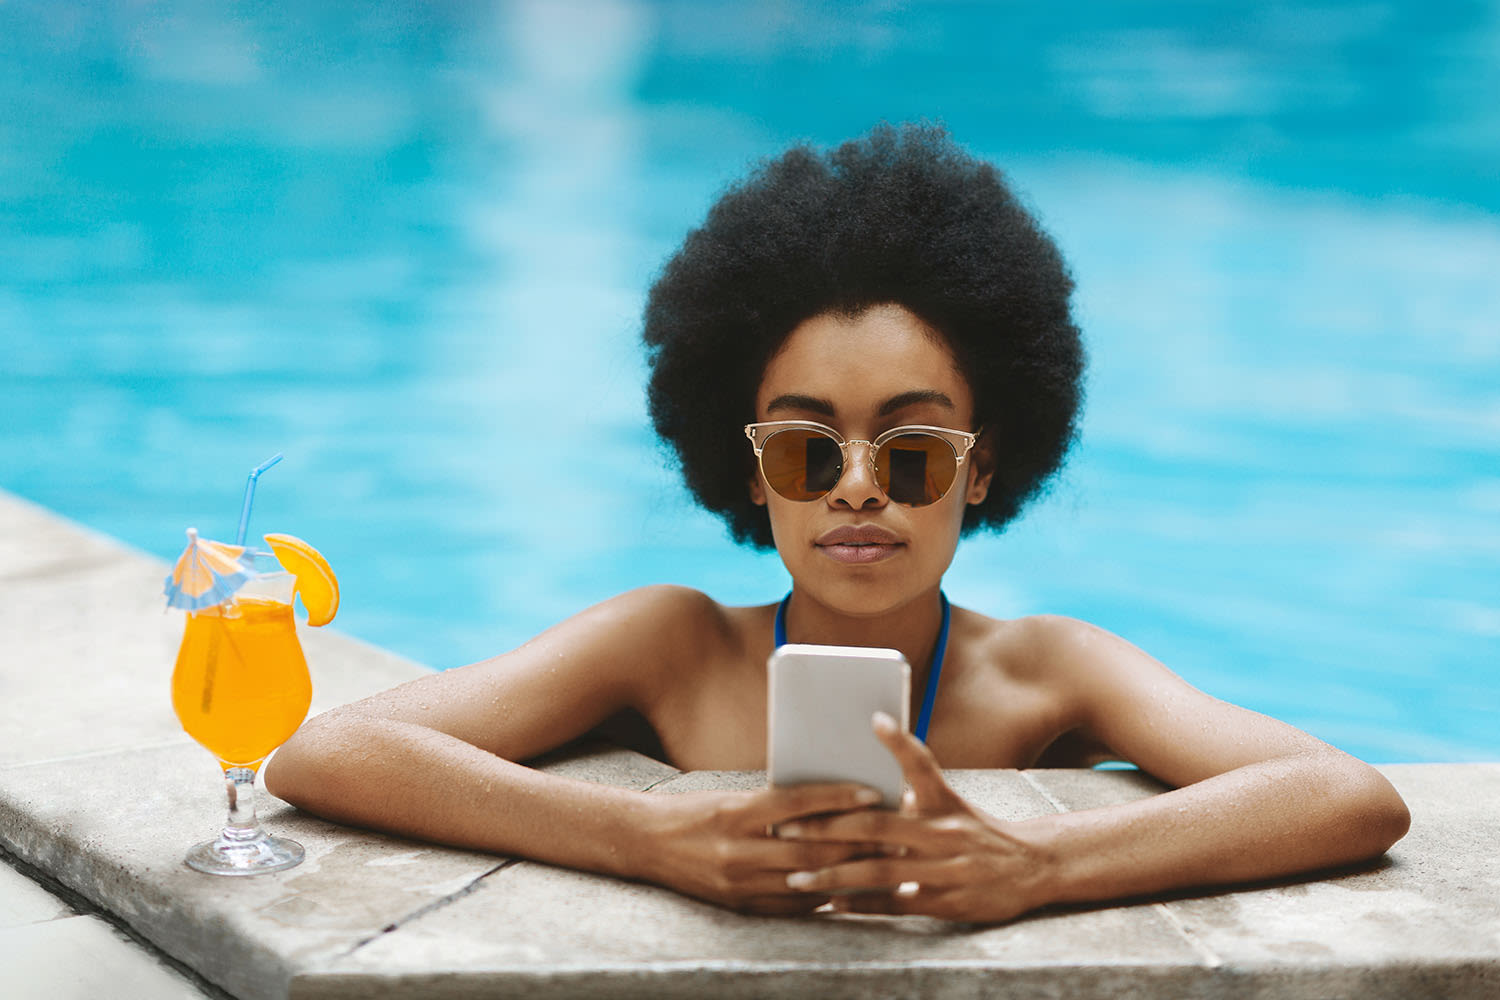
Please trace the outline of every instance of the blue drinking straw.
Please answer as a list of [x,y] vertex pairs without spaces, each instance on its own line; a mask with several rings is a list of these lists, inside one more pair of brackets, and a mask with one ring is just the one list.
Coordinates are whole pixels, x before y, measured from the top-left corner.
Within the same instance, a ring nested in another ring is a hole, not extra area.
[[235,545],[243,545],[247,530],[257,480],[260,474],[282,461],[283,453],[277,453],[250,471],[246,485],[241,514],[235,541]]

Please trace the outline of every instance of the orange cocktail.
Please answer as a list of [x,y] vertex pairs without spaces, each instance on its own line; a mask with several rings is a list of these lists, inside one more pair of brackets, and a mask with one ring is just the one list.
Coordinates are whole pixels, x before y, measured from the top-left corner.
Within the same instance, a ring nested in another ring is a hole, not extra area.
[[172,680],[172,701],[184,731],[218,758],[222,768],[241,767],[257,770],[265,757],[289,738],[305,718],[311,699],[311,684],[304,655],[298,642],[291,603],[241,594],[230,602],[189,613]]
[[290,535],[267,534],[270,554],[202,539],[189,529],[189,545],[165,583],[169,603],[188,612],[171,683],[173,707],[188,735],[215,755],[222,770],[230,810],[220,837],[194,846],[184,859],[190,867],[215,875],[249,875],[282,870],[300,863],[305,851],[297,842],[269,835],[259,825],[254,810],[254,784],[260,764],[298,729],[311,702],[311,681],[293,617],[293,596],[300,593],[311,626],[330,622],[339,606],[337,581],[323,556],[305,542]]
[[282,460],[280,453],[250,470],[234,544],[201,538],[195,528],[187,528],[188,544],[163,582],[167,605],[188,612],[171,684],[173,706],[185,731],[219,760],[228,802],[228,818],[218,838],[195,845],[183,859],[189,867],[214,875],[253,875],[283,870],[301,863],[306,852],[297,841],[271,836],[259,826],[254,807],[254,783],[263,760],[296,732],[311,704],[311,682],[293,618],[293,596],[300,595],[312,627],[331,622],[340,603],[337,580],[323,555],[299,538],[282,534],[264,535],[271,552],[256,551],[244,544],[258,476]]

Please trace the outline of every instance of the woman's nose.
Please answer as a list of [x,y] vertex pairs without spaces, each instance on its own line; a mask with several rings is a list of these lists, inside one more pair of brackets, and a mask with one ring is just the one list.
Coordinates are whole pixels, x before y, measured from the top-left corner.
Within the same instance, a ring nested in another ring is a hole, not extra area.
[[873,446],[868,441],[854,440],[847,443],[845,455],[845,466],[837,483],[827,496],[829,504],[840,505],[856,510],[882,506],[889,500],[879,486],[875,475]]

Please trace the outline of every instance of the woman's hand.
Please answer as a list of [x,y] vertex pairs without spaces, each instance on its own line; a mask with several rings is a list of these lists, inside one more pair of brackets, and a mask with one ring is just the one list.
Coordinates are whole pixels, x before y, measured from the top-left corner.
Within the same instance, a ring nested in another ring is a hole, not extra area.
[[747,792],[703,792],[649,797],[652,815],[643,849],[649,856],[640,867],[641,877],[691,896],[743,912],[765,914],[805,914],[828,901],[827,894],[788,887],[790,873],[835,866],[872,853],[871,846],[847,837],[821,842],[787,840],[774,835],[774,829],[790,822],[813,822],[834,815],[856,817],[870,812],[881,793],[854,784],[825,784]]
[[888,715],[875,716],[874,731],[899,762],[909,786],[901,811],[867,810],[779,825],[778,836],[801,845],[858,847],[857,857],[800,869],[787,877],[787,885],[821,902],[832,894],[833,908],[846,912],[926,915],[967,922],[998,922],[1008,920],[1048,902],[1045,892],[1049,865],[1044,849],[1017,836],[1018,828],[970,807],[947,785],[930,750],[912,735],[902,731]]

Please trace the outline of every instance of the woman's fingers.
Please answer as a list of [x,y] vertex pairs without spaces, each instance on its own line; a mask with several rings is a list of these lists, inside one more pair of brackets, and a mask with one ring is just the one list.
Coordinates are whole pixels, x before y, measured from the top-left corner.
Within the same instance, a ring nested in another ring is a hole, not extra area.
[[989,924],[1013,920],[1033,907],[1021,894],[988,887],[977,892],[972,885],[934,885],[918,883],[906,883],[894,890],[839,894],[829,897],[832,910],[844,913],[900,915],[921,915],[972,924]]
[[859,858],[880,856],[884,853],[881,845],[855,842],[790,841],[773,838],[752,845],[747,851],[746,862],[748,867],[785,874],[794,871],[825,868]]
[[672,834],[666,839],[672,846],[668,866],[659,881],[694,896],[736,909],[758,912],[806,912],[822,902],[813,894],[793,892],[784,881],[790,871],[819,870],[880,852],[879,844],[844,839],[825,841],[792,841],[767,834],[779,822],[795,822],[864,810],[880,793],[852,784],[827,784],[731,793],[689,793],[671,804]]
[[882,794],[874,789],[850,783],[835,784],[812,784],[768,789],[751,797],[744,807],[744,826],[747,831],[777,826],[789,821],[811,816],[868,809],[881,801]]
[[917,812],[941,811],[950,804],[959,801],[959,797],[948,787],[935,757],[927,746],[912,734],[902,729],[891,716],[883,712],[876,712],[872,720],[872,727],[876,735],[892,754],[901,767]]
[[794,872],[786,876],[786,887],[794,890],[823,894],[829,894],[859,890],[887,890],[893,893],[910,882],[932,891],[947,889],[961,883],[961,863],[953,859],[926,859],[882,857],[853,861],[821,869]]
[[781,898],[792,900],[807,897],[809,893],[788,887],[787,878],[792,872],[829,870],[870,855],[851,850],[848,844],[778,842],[773,839],[728,846],[721,854],[719,866],[706,882],[712,895],[739,909],[746,905],[743,901]]
[[824,817],[812,817],[781,825],[777,829],[777,836],[786,840],[863,845],[867,853],[899,854],[906,851],[948,855],[962,849],[971,839],[972,820],[966,816],[950,816],[936,817],[905,814],[887,810],[867,810]]
[[792,916],[808,914],[830,900],[828,897],[809,894],[791,894],[783,893],[779,895],[754,896],[743,900],[735,907],[739,912],[751,914],[773,916]]
[[795,841],[828,842],[848,844],[883,844],[894,843],[903,845],[912,832],[910,818],[888,810],[869,810],[860,812],[808,818],[781,824],[775,830],[777,838]]
[[922,891],[918,883],[909,883],[894,890],[850,893],[830,898],[834,912],[867,914],[900,915],[926,913],[937,893]]
[[853,893],[831,897],[832,908],[837,912],[848,913],[894,915],[922,915],[953,920],[968,920],[961,902],[965,895],[962,890],[953,888],[931,889],[916,883],[908,883],[895,890]]

